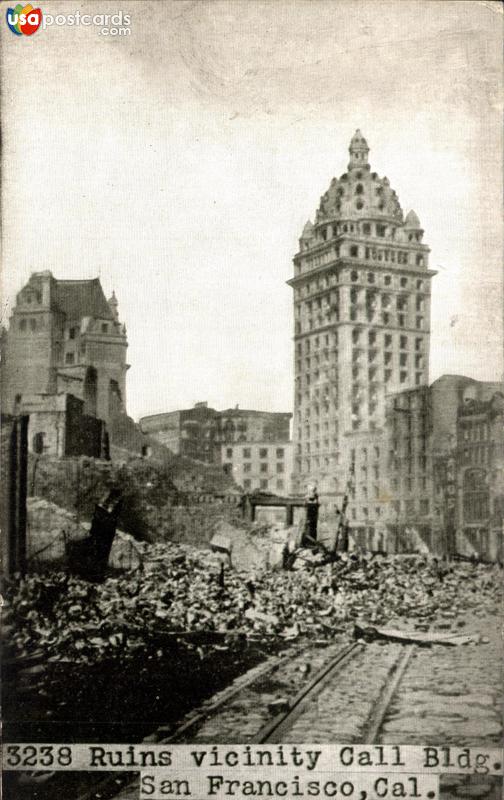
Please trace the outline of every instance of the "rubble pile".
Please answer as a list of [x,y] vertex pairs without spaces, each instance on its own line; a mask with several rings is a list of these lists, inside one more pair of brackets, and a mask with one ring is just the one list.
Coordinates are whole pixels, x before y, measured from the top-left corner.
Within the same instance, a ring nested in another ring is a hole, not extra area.
[[469,608],[478,612],[499,602],[502,570],[496,566],[466,563],[445,564],[422,556],[380,556],[343,554],[333,564],[317,565],[317,556],[302,550],[297,562],[303,568],[290,571],[238,571],[228,568],[218,554],[172,543],[141,544],[141,565],[139,569],[110,577],[101,584],[91,584],[60,572],[30,576],[20,581],[7,594],[6,621],[11,627],[10,641],[20,653],[39,647],[50,658],[92,663],[114,651],[125,654],[145,647],[159,635],[185,638],[192,633],[214,634],[213,642],[221,646],[237,634],[259,639],[292,640],[302,636],[329,637],[336,631],[351,630],[355,622],[382,624],[401,618],[429,623],[438,613],[451,618]]

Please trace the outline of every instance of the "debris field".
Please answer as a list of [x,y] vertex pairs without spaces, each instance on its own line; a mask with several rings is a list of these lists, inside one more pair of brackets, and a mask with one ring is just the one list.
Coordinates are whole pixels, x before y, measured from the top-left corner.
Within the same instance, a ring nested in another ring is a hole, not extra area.
[[381,625],[405,618],[409,625],[431,621],[438,613],[453,618],[466,609],[489,608],[500,602],[500,567],[466,562],[445,563],[420,555],[380,556],[365,554],[341,554],[334,563],[319,565],[320,555],[302,549],[292,571],[237,571],[226,567],[218,554],[173,543],[139,544],[143,558],[139,569],[109,576],[101,585],[73,578],[62,571],[31,575],[17,582],[7,593],[5,618],[9,645],[20,656],[39,648],[50,661],[96,662],[115,649],[123,653],[147,647],[150,638],[159,634],[183,639],[200,651],[202,646],[222,647],[239,638],[290,641],[303,637],[330,638],[335,631],[352,630],[354,623]]

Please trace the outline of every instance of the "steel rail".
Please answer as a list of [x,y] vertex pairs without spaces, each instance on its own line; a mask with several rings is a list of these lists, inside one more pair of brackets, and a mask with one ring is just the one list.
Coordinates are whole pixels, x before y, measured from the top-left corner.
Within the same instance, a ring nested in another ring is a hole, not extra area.
[[377,743],[380,731],[387,714],[390,704],[397,691],[413,653],[417,645],[413,644],[408,644],[405,649],[401,651],[398,658],[392,666],[389,673],[390,679],[382,691],[368,721],[365,741],[369,743]]
[[363,647],[362,642],[355,642],[341,649],[331,661],[319,670],[309,684],[297,693],[291,701],[288,710],[280,713],[272,720],[261,728],[253,738],[258,743],[275,743],[282,740],[283,735],[301,714],[308,703],[316,697],[331,680],[344,663],[357,654]]

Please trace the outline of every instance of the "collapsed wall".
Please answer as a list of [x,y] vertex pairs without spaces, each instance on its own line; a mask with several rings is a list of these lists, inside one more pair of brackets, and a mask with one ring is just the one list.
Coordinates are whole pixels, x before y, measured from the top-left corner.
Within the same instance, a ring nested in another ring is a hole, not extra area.
[[141,458],[133,459],[123,464],[83,457],[56,459],[45,456],[30,456],[28,471],[28,496],[42,498],[62,508],[75,513],[77,519],[90,520],[96,504],[114,487],[119,488],[124,496],[118,527],[138,538],[153,541],[169,540],[176,536],[178,541],[189,541],[194,544],[210,540],[212,524],[219,518],[234,522],[240,518],[240,494],[233,481],[216,467],[211,467],[174,456],[163,465]]

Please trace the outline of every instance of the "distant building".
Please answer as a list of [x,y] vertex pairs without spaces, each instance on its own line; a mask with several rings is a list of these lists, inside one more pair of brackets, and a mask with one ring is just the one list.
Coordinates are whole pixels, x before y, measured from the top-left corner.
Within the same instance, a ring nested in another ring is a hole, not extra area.
[[219,411],[208,407],[207,402],[199,402],[193,408],[142,417],[140,421],[142,431],[151,435],[175,453],[208,463],[220,464],[228,462],[221,445],[248,442],[268,444],[281,444],[290,442],[290,427],[291,413],[258,411],[236,408]]
[[386,425],[382,440],[380,464],[383,480],[377,484],[381,508],[379,524],[366,524],[366,495],[360,482],[362,453],[356,455],[355,484],[352,490],[351,512],[356,540],[372,548],[376,547],[378,540],[392,542],[392,550],[428,549],[443,552],[462,552],[470,555],[472,545],[479,554],[491,548],[493,559],[497,552],[497,538],[502,536],[504,497],[504,387],[499,383],[477,381],[463,376],[444,375],[429,386],[389,395],[386,402]]
[[380,438],[385,422],[385,397],[389,393],[428,385],[431,281],[436,272],[428,269],[429,248],[423,241],[423,230],[414,210],[405,215],[388,179],[372,171],[368,160],[369,146],[359,130],[350,141],[348,170],[332,181],[322,197],[314,222],[306,222],[294,260],[294,276],[288,283],[293,288],[295,389],[294,396],[294,487],[297,492],[314,480],[325,506],[339,505],[352,469],[352,453],[367,451],[368,462],[356,466],[368,494],[359,511],[369,527],[380,521],[382,513],[380,482],[383,468]]
[[142,417],[139,422],[140,427],[143,433],[148,434],[170,449],[172,453],[208,463],[216,463],[216,457],[220,452],[217,441],[217,432],[218,428],[216,419],[218,412],[208,406],[206,402],[196,403],[192,409],[181,410]]
[[221,459],[225,472],[233,477],[234,481],[247,492],[259,490],[276,494],[285,494],[290,493],[292,468],[292,443],[288,441],[270,441],[225,443],[221,444]]
[[18,294],[10,321],[9,330],[3,336],[2,371],[2,408],[4,413],[16,414],[25,396],[70,394],[84,401],[84,413],[108,422],[119,413],[125,413],[126,352],[127,343],[125,326],[119,321],[115,294],[107,302],[99,280],[56,280],[50,271],[32,273],[28,282]]
[[478,552],[493,560],[497,555],[502,560],[504,554],[502,548],[504,513],[504,386],[499,386],[497,391],[491,384],[475,387],[476,391],[467,390],[458,409],[457,426],[457,460],[456,505],[455,514],[461,543],[459,549]]

